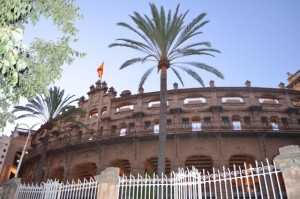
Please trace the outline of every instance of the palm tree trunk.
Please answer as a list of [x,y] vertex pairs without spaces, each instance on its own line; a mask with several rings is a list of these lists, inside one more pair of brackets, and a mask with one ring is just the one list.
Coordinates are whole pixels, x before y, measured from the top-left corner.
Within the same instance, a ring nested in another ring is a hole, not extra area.
[[43,165],[45,160],[48,147],[48,144],[49,136],[50,135],[46,134],[43,141],[43,147],[40,159],[39,159],[37,171],[34,181],[34,183],[39,184],[41,181],[43,170]]
[[166,152],[166,139],[167,115],[167,67],[162,65],[161,70],[160,89],[160,106],[159,125],[159,138],[158,157],[158,176],[162,177],[165,173]]

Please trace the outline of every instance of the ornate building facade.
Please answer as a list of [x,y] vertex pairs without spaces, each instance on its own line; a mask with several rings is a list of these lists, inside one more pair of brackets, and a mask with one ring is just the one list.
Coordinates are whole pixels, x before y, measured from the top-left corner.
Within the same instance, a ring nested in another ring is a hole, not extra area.
[[[244,87],[216,87],[212,80],[209,87],[199,88],[178,89],[176,82],[172,90],[168,90],[167,140],[166,161],[166,174],[180,167],[194,167],[211,171],[213,167],[218,168],[224,166],[240,165],[244,163],[255,164],[253,160],[264,161],[267,157],[270,161],[279,153],[278,149],[285,145],[300,145],[300,93],[298,83],[291,87],[285,87],[282,82],[278,88],[269,88],[251,87],[251,83],[247,81]],[[62,181],[92,177],[111,165],[121,168],[121,174],[134,173],[143,174],[148,171],[157,171],[157,166],[159,119],[159,92],[146,93],[141,89],[138,94],[133,94],[129,91],[123,91],[119,98],[113,87],[108,88],[107,83],[98,81],[89,88],[88,99],[81,98],[78,105],[88,113],[75,118],[85,124],[89,130],[70,123],[59,123],[50,131],[39,129],[32,138],[31,149],[23,166],[22,179],[32,183],[43,146],[43,137],[46,133],[50,133],[46,159],[44,163],[43,179],[58,179]],[[290,81],[288,85],[294,85]]]

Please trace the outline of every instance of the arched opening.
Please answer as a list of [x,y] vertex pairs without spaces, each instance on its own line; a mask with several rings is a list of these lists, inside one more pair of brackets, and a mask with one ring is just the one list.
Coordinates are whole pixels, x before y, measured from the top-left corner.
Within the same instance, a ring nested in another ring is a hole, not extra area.
[[154,128],[154,133],[159,133],[159,120],[157,119],[155,120],[154,121],[154,125],[153,130]]
[[261,124],[263,128],[268,128],[269,124],[268,122],[268,118],[264,116],[262,116],[261,119]]
[[278,131],[279,129],[279,118],[276,116],[271,116],[270,120],[272,129],[275,131]]
[[247,167],[251,165],[253,168],[255,165],[255,161],[253,157],[249,155],[241,154],[237,155],[234,155],[230,157],[229,162],[229,167],[232,168],[233,168],[233,165],[237,166],[235,167],[241,166],[239,167],[244,167],[244,163],[246,163]]
[[126,134],[127,128],[125,123],[122,123],[119,125],[120,129],[120,136],[125,136]]
[[201,121],[199,116],[196,116],[192,117],[192,131],[201,131],[202,130],[201,125]]
[[241,117],[238,115],[233,115],[232,120],[233,130],[241,130]]
[[73,169],[73,179],[76,180],[80,180],[92,178],[96,175],[97,169],[97,167],[95,163],[81,163],[83,164],[76,165]]
[[[234,155],[230,157],[229,162],[229,167],[231,171],[235,171],[234,170],[235,167],[236,171],[239,171],[239,169],[244,170],[248,170],[255,167],[255,160],[252,156],[243,154],[238,154],[240,155]],[[236,183],[239,186],[244,186],[247,191],[254,191],[254,185],[257,191],[258,186],[257,188],[256,184],[257,185],[259,180],[257,176],[253,177],[249,176],[246,175],[249,175],[247,171],[243,174],[246,176],[241,179],[238,179]]]
[[51,179],[55,180],[59,180],[57,181],[62,182],[64,177],[64,167],[57,167],[59,168],[55,168],[52,172]]
[[124,105],[119,105],[116,110],[116,112],[120,112],[131,111],[134,109],[134,105],[132,104],[122,104]]
[[264,104],[279,104],[279,100],[274,96],[272,95],[264,95],[259,98],[259,103]]
[[91,109],[89,116],[90,114],[90,118],[93,117],[97,117],[98,115],[98,109],[93,109],[92,111]]
[[101,115],[103,115],[107,114],[107,107],[103,107],[101,110]]
[[206,103],[206,99],[203,97],[189,97],[184,99],[184,104],[193,104]]
[[88,141],[89,140],[90,141],[94,139],[95,131],[94,129],[89,129]]
[[119,175],[123,175],[130,174],[131,170],[131,165],[129,161],[130,160],[124,159],[119,159],[117,160],[111,161],[110,166],[112,167],[116,167],[120,168],[120,172]]
[[[149,174],[147,175],[152,175],[153,173],[158,174],[157,172],[158,170],[158,158],[156,157],[151,158],[147,159],[145,167],[145,173]],[[171,164],[168,158],[166,158],[165,169],[165,175],[169,176],[171,172]]]
[[300,98],[295,98],[290,100],[292,101],[292,102],[294,106],[300,106]]
[[210,156],[200,155],[195,155],[187,158],[185,162],[185,167],[189,169],[190,171],[194,166],[198,171],[202,172],[203,170],[207,171],[211,173],[213,168],[213,162]]
[[134,122],[130,123],[129,124],[128,131],[132,133],[136,131],[135,130],[136,127]]
[[222,98],[222,103],[242,103],[244,102],[243,98],[237,95],[233,94],[231,95],[227,95],[223,97]]

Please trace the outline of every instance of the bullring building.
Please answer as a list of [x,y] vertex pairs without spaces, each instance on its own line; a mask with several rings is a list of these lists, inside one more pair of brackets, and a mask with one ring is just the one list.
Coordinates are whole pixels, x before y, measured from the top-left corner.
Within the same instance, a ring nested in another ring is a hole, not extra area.
[[[300,145],[300,70],[294,74],[288,74],[288,86],[280,83],[278,88],[251,87],[251,81],[247,81],[243,87],[217,87],[212,80],[208,87],[179,89],[176,82],[168,92],[167,134],[166,153],[166,175],[179,167],[194,167],[211,171],[213,167],[220,168],[224,165],[230,167],[244,163],[253,164],[255,160],[264,161],[267,157],[270,161],[279,153],[278,149],[285,145]],[[50,134],[46,156],[43,166],[43,180],[50,179],[58,179],[63,182],[73,179],[81,179],[94,176],[106,168],[111,166],[120,167],[120,174],[143,174],[148,171],[157,171],[158,138],[159,126],[159,92],[152,92],[146,93],[141,88],[137,94],[132,94],[129,90],[122,91],[119,97],[113,87],[109,87],[106,82],[97,81],[94,85],[90,86],[87,99],[81,97],[78,104],[87,114],[74,118],[87,125],[87,129],[73,123],[58,123],[49,131],[45,129],[39,129],[32,137],[30,150],[23,165],[21,176],[24,181],[32,183],[42,153],[44,137],[47,133]]]

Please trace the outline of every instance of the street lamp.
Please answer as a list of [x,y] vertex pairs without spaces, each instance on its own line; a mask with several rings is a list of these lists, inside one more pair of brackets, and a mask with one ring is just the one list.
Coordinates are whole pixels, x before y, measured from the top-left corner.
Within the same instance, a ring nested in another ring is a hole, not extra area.
[[27,125],[25,124],[17,124],[14,131],[12,131],[12,137],[14,138],[18,138],[19,136],[19,131],[17,131],[18,127],[22,125],[26,126],[28,129],[28,135],[24,146],[23,149],[19,162],[17,168],[14,178],[17,178],[18,177],[18,173],[20,169],[24,155],[26,150],[27,144],[31,134],[31,130],[40,123],[36,123],[38,124],[34,124],[31,128]]

